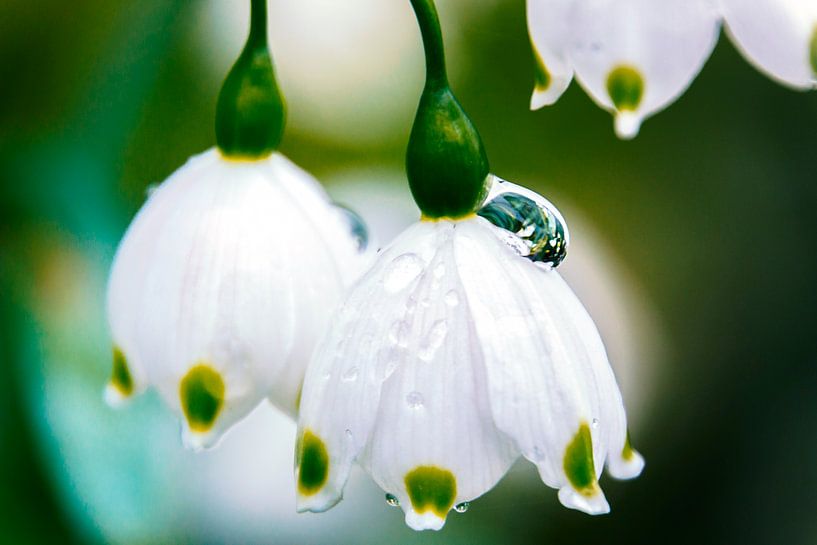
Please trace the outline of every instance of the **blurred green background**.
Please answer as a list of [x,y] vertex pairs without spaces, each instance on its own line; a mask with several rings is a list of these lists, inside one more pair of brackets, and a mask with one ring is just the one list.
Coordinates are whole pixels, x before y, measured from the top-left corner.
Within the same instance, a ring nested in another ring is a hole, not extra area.
[[[123,412],[111,412],[100,400],[110,361],[104,310],[105,277],[118,241],[150,185],[164,179],[190,156],[213,145],[212,119],[219,83],[244,38],[244,1],[82,0],[75,2],[4,0],[0,5],[0,372],[5,389],[0,398],[0,540],[4,543],[245,543],[668,543],[817,544],[817,222],[817,94],[788,91],[756,72],[723,36],[702,73],[677,103],[647,122],[635,142],[617,141],[610,116],[595,106],[575,82],[557,105],[531,114],[527,107],[533,76],[523,0],[438,0],[447,36],[455,90],[480,129],[495,173],[535,188],[579,213],[621,263],[660,324],[666,350],[647,364],[653,393],[636,416],[636,442],[648,461],[643,477],[626,484],[603,480],[613,514],[593,518],[558,507],[554,492],[537,483],[534,470],[521,467],[463,515],[452,515],[442,534],[413,534],[370,484],[327,515],[295,517],[291,490],[268,490],[281,504],[244,508],[219,488],[198,488],[209,463],[181,452],[171,414],[150,394]],[[407,0],[360,0],[345,2],[272,0],[272,43],[292,112],[283,152],[322,179],[354,178],[356,172],[388,172],[370,192],[400,187],[403,154],[422,81],[420,45]],[[290,473],[291,454],[259,452],[256,459],[284,466],[269,470]],[[271,415],[258,426],[287,436],[288,426]],[[258,477],[234,472],[229,479],[239,492]],[[289,449],[293,439],[272,437],[266,447]],[[240,465],[225,454],[217,464]]]

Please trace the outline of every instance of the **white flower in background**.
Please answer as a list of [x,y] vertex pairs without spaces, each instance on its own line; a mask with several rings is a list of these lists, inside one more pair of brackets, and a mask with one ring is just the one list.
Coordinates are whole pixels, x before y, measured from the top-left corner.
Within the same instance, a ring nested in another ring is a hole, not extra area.
[[364,265],[365,230],[352,212],[333,205],[315,180],[277,152],[285,124],[285,104],[276,84],[267,42],[266,0],[252,0],[252,23],[247,45],[222,86],[216,114],[217,148],[192,159],[152,193],[125,236],[114,260],[108,290],[108,313],[114,345],[114,368],[106,398],[115,404],[152,384],[183,418],[185,443],[195,449],[213,445],[230,426],[247,415],[265,398],[290,415],[295,414],[305,366],[333,308]]
[[752,64],[773,79],[798,89],[814,89],[817,85],[817,3],[813,0],[720,0],[727,31],[735,44]]
[[545,484],[558,489],[563,505],[596,515],[610,510],[597,481],[606,463],[612,476],[631,479],[640,473],[644,459],[629,446],[624,407],[598,331],[586,311],[553,267],[563,259],[568,237],[559,214],[537,194],[498,180],[486,205],[477,215],[458,220],[423,221],[412,226],[380,254],[374,267],[355,285],[333,320],[332,327],[317,348],[306,377],[300,411],[297,463],[298,510],[324,511],[339,501],[353,461],[357,460],[387,494],[390,502],[403,506],[407,524],[415,529],[440,529],[450,509],[465,510],[469,502],[492,488],[520,455],[535,463]]
[[107,393],[113,403],[153,385],[187,422],[187,441],[193,446],[211,445],[228,427],[251,411],[265,396],[287,413],[294,414],[300,383],[314,343],[326,324],[330,311],[360,269],[359,245],[346,212],[332,205],[319,185],[311,176],[277,153],[262,161],[237,161],[224,158],[217,149],[193,158],[153,192],[125,235],[115,259],[109,284],[108,311],[115,349],[114,372]]
[[579,82],[597,104],[615,115],[615,128],[618,136],[627,139],[636,136],[643,120],[671,104],[687,89],[709,57],[717,41],[721,19],[725,20],[736,44],[752,62],[774,78],[797,88],[810,89],[817,83],[817,4],[811,0],[721,0],[714,0],[527,0],[528,22],[536,63],[536,82],[531,102],[532,110],[554,103],[568,86],[574,73]]

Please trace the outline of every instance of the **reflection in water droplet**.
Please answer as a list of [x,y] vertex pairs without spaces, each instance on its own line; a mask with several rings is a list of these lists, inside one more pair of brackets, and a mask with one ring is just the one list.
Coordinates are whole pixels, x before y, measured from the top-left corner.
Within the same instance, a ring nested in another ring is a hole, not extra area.
[[422,393],[415,391],[413,391],[406,395],[406,402],[409,408],[414,409],[418,409],[423,407],[424,399]]
[[343,381],[350,382],[355,381],[358,377],[359,372],[358,367],[351,367],[344,372],[341,377]]
[[468,510],[470,506],[470,502],[464,502],[457,504],[454,508],[454,510],[458,513],[464,513]]
[[362,252],[367,249],[369,242],[369,235],[367,227],[360,215],[350,208],[340,204],[335,204],[336,209],[340,211],[348,225],[351,233],[356,242],[358,251]]
[[[509,190],[500,193],[478,211],[478,215],[510,234],[506,241],[518,254],[535,262],[548,264],[554,267],[558,266],[566,257],[569,237],[566,226],[559,212],[544,198],[514,184],[497,179],[499,184]],[[526,194],[516,193],[514,189],[524,192]]]
[[447,305],[451,307],[456,307],[459,303],[459,295],[456,290],[452,289],[445,295],[444,300]]
[[387,493],[385,496],[385,499],[388,506],[395,507],[399,507],[400,503],[396,496]]
[[389,266],[385,274],[384,287],[388,292],[395,293],[400,291],[406,287],[419,276],[423,269],[425,264],[420,257],[412,253],[408,253],[395,258]]
[[418,355],[421,360],[426,361],[430,361],[442,344],[448,331],[448,325],[446,320],[439,320],[434,323],[422,343]]

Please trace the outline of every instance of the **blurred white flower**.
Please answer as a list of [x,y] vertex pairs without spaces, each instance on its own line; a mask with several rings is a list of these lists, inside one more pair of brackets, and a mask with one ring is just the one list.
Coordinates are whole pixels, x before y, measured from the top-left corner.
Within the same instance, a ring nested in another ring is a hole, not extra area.
[[367,261],[367,254],[362,252],[359,228],[345,211],[331,204],[318,182],[279,153],[254,161],[230,160],[215,149],[193,158],[153,192],[127,232],[114,259],[108,290],[108,316],[114,344],[114,367],[106,398],[114,405],[152,384],[185,422],[184,442],[195,449],[213,445],[230,426],[245,416],[266,397],[286,413],[294,414],[304,371],[315,341],[322,332],[333,307]]
[[296,472],[299,510],[324,511],[340,500],[352,464],[356,459],[387,493],[390,502],[404,507],[407,524],[415,529],[441,529],[450,510],[465,511],[469,502],[492,488],[520,455],[535,463],[545,484],[558,489],[563,505],[597,515],[610,510],[597,481],[606,462],[612,476],[629,479],[640,473],[644,460],[629,445],[623,402],[595,324],[553,267],[563,258],[567,237],[561,218],[542,198],[511,183],[497,181],[481,216],[457,220],[441,219],[416,223],[380,254],[375,264],[352,289],[315,352],[306,377],[300,414]]
[[636,136],[644,119],[667,107],[685,91],[700,71],[717,42],[721,19],[725,20],[736,44],[753,63],[775,79],[801,89],[812,89],[817,83],[817,3],[808,0],[528,0],[528,23],[536,61],[536,82],[531,102],[532,110],[554,103],[568,86],[574,73],[579,82],[597,104],[615,115],[615,128],[618,136],[627,139]]

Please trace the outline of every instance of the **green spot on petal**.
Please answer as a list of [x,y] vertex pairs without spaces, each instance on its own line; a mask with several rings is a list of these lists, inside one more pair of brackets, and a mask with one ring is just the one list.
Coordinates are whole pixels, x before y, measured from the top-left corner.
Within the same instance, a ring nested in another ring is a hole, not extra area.
[[430,511],[444,519],[452,506],[456,496],[456,479],[450,471],[433,466],[419,466],[406,474],[405,479],[406,488],[414,510],[420,514]]
[[624,460],[628,462],[633,460],[635,452],[631,445],[629,433],[628,431],[625,443],[621,455]]
[[564,458],[564,470],[571,485],[580,493],[586,496],[593,496],[598,490],[593,458],[591,433],[588,425],[584,422],[580,427],[578,432],[566,450]]
[[620,111],[635,111],[640,104],[643,97],[645,84],[642,76],[639,71],[630,66],[620,65],[613,69],[609,74],[607,80],[607,91],[616,109]]
[[550,86],[552,81],[552,77],[550,73],[547,69],[541,56],[536,49],[534,44],[533,49],[535,68],[535,90],[538,92],[545,92]]
[[306,430],[300,439],[296,448],[298,455],[298,491],[305,496],[310,496],[319,492],[326,482],[329,474],[329,459],[328,452],[324,443],[321,439],[309,430]]
[[812,70],[816,76],[817,74],[817,27],[816,25],[813,31],[811,40],[810,45],[810,61]]
[[181,405],[191,430],[200,433],[208,431],[212,428],[222,408],[225,395],[225,386],[221,375],[207,364],[198,364],[190,370],[180,383],[180,395]]
[[126,397],[132,395],[134,388],[133,380],[124,354],[116,345],[113,349],[113,361],[112,372],[110,382],[113,387],[122,395]]

